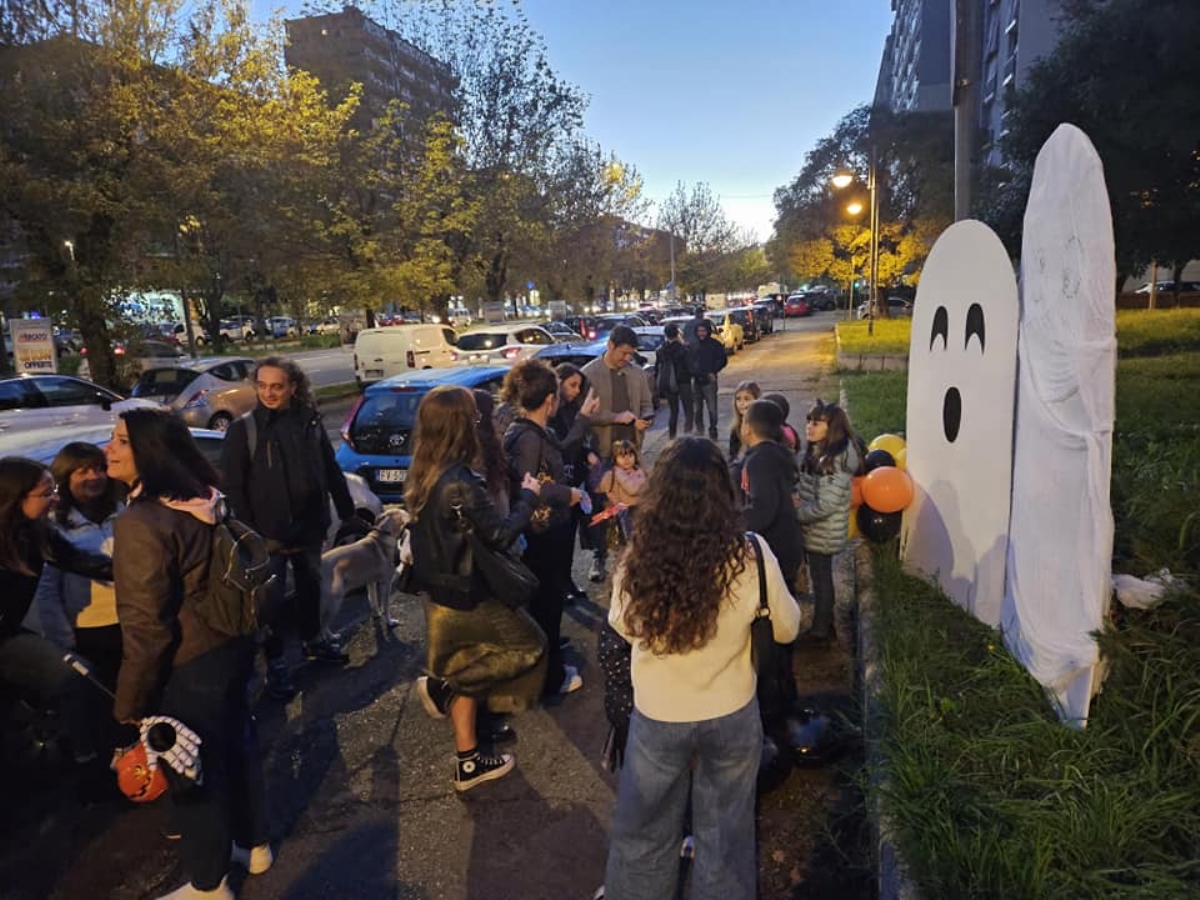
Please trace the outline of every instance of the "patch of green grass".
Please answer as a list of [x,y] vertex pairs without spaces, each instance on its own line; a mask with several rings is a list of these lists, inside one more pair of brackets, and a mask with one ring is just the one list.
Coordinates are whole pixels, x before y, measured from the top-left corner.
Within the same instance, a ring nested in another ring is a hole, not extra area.
[[841,321],[835,327],[842,352],[850,354],[891,355],[908,356],[911,327],[911,319],[905,318],[879,319],[874,320],[873,335],[868,335],[868,321]]
[[1200,309],[1185,309],[1162,310],[1119,310],[1116,315],[1119,356],[1153,356],[1190,351],[1200,351]]
[[1200,831],[1200,742],[1200,595],[1178,598],[1175,606],[1141,616],[1101,639],[1112,669],[1104,691],[1094,702],[1089,727],[1082,732],[1059,725],[1040,688],[1003,647],[997,634],[951,603],[932,585],[904,574],[896,560],[879,551],[875,563],[884,689],[882,700],[886,767],[879,791],[910,872],[926,896],[941,898],[1039,898],[1194,897],[1200,895],[1200,861],[1196,836]]
[[842,386],[845,390],[852,424],[856,432],[868,441],[881,433],[893,433],[904,434],[906,427],[906,406],[907,372],[886,371],[877,373],[845,372],[841,375]]

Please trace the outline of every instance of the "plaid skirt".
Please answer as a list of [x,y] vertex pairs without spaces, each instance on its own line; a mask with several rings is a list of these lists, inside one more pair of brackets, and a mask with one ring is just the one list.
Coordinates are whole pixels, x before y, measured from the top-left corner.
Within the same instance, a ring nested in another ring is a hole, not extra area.
[[472,610],[458,610],[435,603],[425,595],[423,601],[427,626],[427,667],[430,674],[446,681],[460,694],[485,700],[489,712],[501,714],[525,711],[536,707],[541,699],[547,664],[546,639],[541,629],[525,610],[511,608],[495,600],[484,601]]

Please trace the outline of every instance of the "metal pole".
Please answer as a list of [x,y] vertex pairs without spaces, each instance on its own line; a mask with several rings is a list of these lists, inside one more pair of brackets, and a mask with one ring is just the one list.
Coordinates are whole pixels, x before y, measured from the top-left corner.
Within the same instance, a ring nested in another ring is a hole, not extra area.
[[869,176],[870,225],[871,229],[870,242],[868,314],[868,335],[873,337],[877,283],[878,243],[878,206],[875,163],[872,159]]
[[955,0],[953,5],[952,50],[952,101],[954,121],[954,215],[956,222],[970,217],[978,139],[980,107],[980,81],[982,76],[983,4],[975,0]]

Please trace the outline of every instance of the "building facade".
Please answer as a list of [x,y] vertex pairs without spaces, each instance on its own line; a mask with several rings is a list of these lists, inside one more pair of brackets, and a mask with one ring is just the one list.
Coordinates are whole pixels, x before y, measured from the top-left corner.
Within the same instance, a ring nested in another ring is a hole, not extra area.
[[975,0],[984,4],[980,115],[981,134],[980,157],[983,164],[997,166],[1004,164],[1001,141],[1006,132],[1012,96],[1028,75],[1030,68],[1040,59],[1053,52],[1059,40],[1060,32],[1056,20],[1060,0]]
[[891,0],[891,8],[895,15],[891,31],[886,39],[876,88],[875,105],[896,112],[929,112],[949,110],[951,106],[951,0]]
[[356,117],[358,126],[367,126],[382,116],[390,100],[399,100],[408,106],[411,121],[422,122],[435,112],[442,112],[454,117],[456,104],[454,95],[458,84],[449,67],[352,7],[346,7],[342,12],[291,19],[286,22],[288,41],[285,60],[289,66],[306,71],[317,77],[334,103],[344,98],[352,83],[362,83],[362,101]]

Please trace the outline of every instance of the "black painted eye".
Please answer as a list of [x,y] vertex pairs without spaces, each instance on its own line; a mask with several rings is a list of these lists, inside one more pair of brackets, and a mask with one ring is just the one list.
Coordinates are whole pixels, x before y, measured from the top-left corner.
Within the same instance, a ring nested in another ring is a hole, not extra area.
[[933,319],[931,331],[930,346],[931,352],[937,338],[941,337],[944,351],[947,347],[949,327],[948,322],[948,312],[944,306],[939,306],[936,310]]
[[973,335],[978,337],[981,354],[985,348],[985,330],[984,313],[979,303],[974,303],[967,310],[964,349],[968,346],[970,340]]

